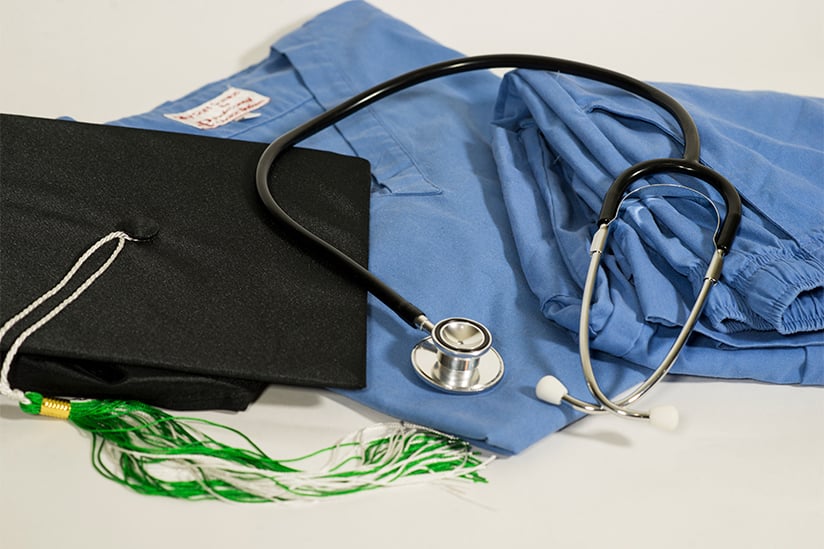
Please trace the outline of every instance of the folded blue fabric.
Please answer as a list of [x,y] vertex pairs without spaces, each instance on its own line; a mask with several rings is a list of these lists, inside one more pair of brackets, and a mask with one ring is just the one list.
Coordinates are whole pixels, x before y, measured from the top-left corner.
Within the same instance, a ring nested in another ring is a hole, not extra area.
[[[727,177],[738,188],[744,204],[743,219],[732,251],[726,259],[722,282],[714,288],[694,337],[672,371],[720,377],[743,377],[782,383],[824,384],[824,100],[761,92],[745,92],[680,85],[659,85],[686,107],[697,123],[702,139],[702,161]],[[495,154],[524,271],[547,317],[576,333],[583,279],[589,259],[588,246],[603,194],[616,176],[634,162],[683,154],[683,139],[673,119],[652,104],[599,83],[555,74],[520,70],[505,77],[496,109]],[[645,366],[655,367],[667,351],[679,326],[683,324],[710,259],[716,216],[705,203],[659,196],[651,189],[627,205],[611,231],[611,253],[602,270],[592,312],[593,348]]]
[[[548,322],[521,266],[523,232],[523,217],[511,218],[505,201],[492,148],[492,117],[500,84],[498,77],[486,72],[459,75],[423,84],[380,102],[299,145],[361,156],[372,162],[373,178],[370,230],[370,269],[436,320],[449,316],[470,316],[489,326],[508,369],[503,382],[490,392],[471,396],[443,394],[432,390],[416,377],[409,362],[410,350],[420,335],[401,322],[379,302],[370,298],[367,351],[367,389],[343,393],[349,397],[388,414],[449,432],[499,452],[515,453],[580,416],[571,410],[542,404],[534,397],[535,382],[548,373],[560,376],[575,393],[585,394],[575,343],[562,323]],[[274,44],[269,57],[260,63],[144,114],[120,120],[116,124],[267,142],[343,100],[386,79],[430,63],[461,56],[363,2],[349,2],[322,14]],[[237,120],[210,130],[200,130],[163,116],[197,107],[231,87],[254,91],[271,99],[255,112],[257,117]],[[596,352],[595,361],[604,389],[613,394],[641,381],[648,370],[623,358]],[[543,207],[539,187],[531,184],[521,191],[535,199],[532,208]],[[544,267],[549,274],[565,266],[565,255],[555,255]],[[524,150],[512,147],[513,159]],[[497,143],[499,158],[504,148]]]

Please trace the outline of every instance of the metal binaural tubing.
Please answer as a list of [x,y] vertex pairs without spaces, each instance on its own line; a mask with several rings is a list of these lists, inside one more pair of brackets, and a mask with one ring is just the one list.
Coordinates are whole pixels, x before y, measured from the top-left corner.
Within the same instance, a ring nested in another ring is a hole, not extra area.
[[599,414],[608,412],[607,408],[600,404],[593,404],[582,400],[567,394],[562,396],[562,400],[567,403],[575,409],[589,415]]
[[[613,402],[602,391],[597,381],[591,361],[589,333],[591,304],[599,265],[602,252],[598,249],[593,249],[582,296],[581,314],[579,320],[579,355],[586,383],[590,392],[600,404],[592,405],[625,417],[636,419],[649,419],[649,414],[630,409]],[[598,232],[601,234],[599,247],[605,246],[608,225],[602,225]]]
[[580,411],[591,414],[609,411],[625,417],[636,419],[649,419],[649,412],[641,412],[626,407],[640,398],[661,381],[669,371],[683,348],[697,321],[712,287],[717,281],[723,265],[724,252],[719,249],[715,252],[706,273],[700,290],[685,322],[665,357],[656,369],[639,385],[630,393],[618,401],[611,400],[599,387],[591,361],[589,343],[589,331],[591,303],[601,255],[606,243],[608,231],[608,224],[603,224],[593,239],[592,254],[582,298],[582,306],[579,325],[579,353],[585,378],[588,388],[599,404],[593,404],[565,394],[563,400]]

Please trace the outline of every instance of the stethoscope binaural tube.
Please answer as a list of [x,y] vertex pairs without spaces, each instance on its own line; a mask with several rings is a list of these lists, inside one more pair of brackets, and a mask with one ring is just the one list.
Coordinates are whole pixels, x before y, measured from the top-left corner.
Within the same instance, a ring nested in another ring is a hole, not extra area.
[[[366,268],[298,223],[281,208],[270,191],[268,181],[272,165],[285,150],[352,114],[381,99],[420,83],[445,76],[471,71],[498,68],[517,68],[566,73],[610,84],[653,102],[673,116],[683,134],[684,150],[682,159],[666,158],[639,164],[621,174],[607,194],[598,226],[605,227],[615,216],[624,190],[634,181],[655,173],[668,172],[688,173],[706,181],[721,192],[727,204],[727,217],[716,241],[722,256],[729,249],[740,217],[740,201],[733,187],[722,177],[699,164],[700,142],[697,127],[686,109],[670,96],[648,84],[617,72],[586,64],[557,58],[516,54],[499,54],[461,58],[438,63],[414,70],[377,85],[347,100],[283,135],[271,143],[260,157],[256,172],[256,183],[258,194],[266,207],[282,225],[304,240],[310,246],[336,261],[356,284],[370,292],[408,324],[431,335],[413,351],[413,361],[418,348],[424,356],[432,350],[438,363],[433,366],[414,366],[425,381],[449,392],[472,392],[472,387],[490,388],[501,380],[504,365],[499,357],[498,371],[490,373],[487,382],[479,384],[467,381],[465,385],[456,389],[449,384],[456,379],[474,379],[478,376],[463,376],[460,370],[466,366],[478,366],[474,351],[495,351],[485,344],[475,349],[466,350],[462,342],[451,342],[449,336],[439,340],[439,333],[450,333],[435,327],[462,329],[469,325],[480,334],[489,332],[478,322],[460,318],[446,319],[436,324],[432,323],[420,309],[402,296]],[[617,403],[611,401],[600,391],[590,366],[583,365],[589,386],[599,404],[593,405],[564,394],[563,400],[589,413],[612,411],[621,415],[649,419],[649,414],[635,412],[624,407],[644,393],[664,375],[656,371],[655,379],[644,389]],[[442,376],[436,372],[448,372]]]
[[[597,404],[588,403],[569,395],[564,385],[555,376],[547,376],[541,379],[536,387],[536,393],[539,399],[559,406],[562,401],[587,414],[610,412],[628,418],[648,420],[654,425],[669,430],[675,429],[678,422],[678,413],[672,406],[660,406],[647,411],[638,411],[628,407],[663,379],[674,363],[684,346],[695,325],[713,285],[719,280],[725,256],[729,251],[741,218],[741,202],[737,191],[723,176],[693,160],[664,158],[642,162],[624,171],[615,181],[608,191],[600,214],[598,229],[593,237],[590,252],[591,258],[584,286],[579,324],[579,354],[586,383]],[[687,175],[703,181],[718,190],[724,200],[726,208],[724,219],[714,237],[716,249],[710,261],[700,289],[688,316],[671,347],[660,364],[646,380],[619,401],[613,401],[603,392],[598,384],[591,361],[589,340],[590,312],[595,283],[600,262],[608,237],[610,223],[617,217],[619,208],[626,191],[632,183],[640,179],[663,173],[678,173]]]

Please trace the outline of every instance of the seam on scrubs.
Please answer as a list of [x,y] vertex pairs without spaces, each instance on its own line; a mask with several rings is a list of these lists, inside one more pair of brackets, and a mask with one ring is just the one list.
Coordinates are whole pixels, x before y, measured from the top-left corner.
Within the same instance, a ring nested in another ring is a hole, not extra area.
[[[334,127],[355,154],[370,161],[374,179],[392,195],[439,195],[443,191],[431,181],[372,106],[367,106],[347,120],[336,123]],[[300,79],[306,90],[322,107],[327,109],[364,90],[354,85],[350,76],[333,60],[338,57],[329,54],[328,36],[318,34],[314,28],[307,26],[302,29],[310,39],[297,40],[294,36],[273,44],[271,49],[286,58]],[[304,66],[301,61],[307,54],[305,50],[311,51],[312,66]],[[368,135],[370,145],[366,146],[353,133]],[[316,74],[322,74],[323,78],[319,83]]]

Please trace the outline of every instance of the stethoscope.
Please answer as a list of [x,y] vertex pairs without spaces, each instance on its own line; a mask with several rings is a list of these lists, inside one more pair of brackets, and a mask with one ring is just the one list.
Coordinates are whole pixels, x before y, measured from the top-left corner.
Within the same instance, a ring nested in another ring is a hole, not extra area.
[[[530,55],[504,54],[461,58],[434,64],[401,75],[364,91],[281,136],[269,145],[261,156],[256,171],[257,190],[266,207],[282,225],[296,234],[306,245],[318,249],[339,264],[355,283],[371,293],[411,326],[428,334],[412,351],[411,361],[419,377],[430,386],[449,393],[471,394],[489,390],[501,381],[504,371],[504,361],[493,347],[491,333],[482,323],[466,318],[447,318],[435,324],[417,307],[405,299],[366,268],[292,219],[279,205],[271,193],[268,183],[270,169],[280,154],[293,145],[373,103],[414,85],[444,76],[475,70],[499,68],[518,68],[567,73],[613,85],[655,103],[673,115],[684,137],[684,157],[647,160],[631,166],[616,178],[605,196],[590,250],[591,259],[584,287],[579,329],[579,349],[583,373],[595,404],[572,396],[555,376],[545,376],[535,386],[538,399],[558,405],[564,402],[587,414],[610,412],[623,417],[648,420],[657,427],[674,428],[678,420],[677,412],[670,406],[660,406],[645,412],[629,407],[659,382],[669,371],[693,329],[711,288],[719,279],[725,255],[729,252],[741,217],[741,203],[737,191],[723,176],[700,163],[700,141],[696,125],[684,107],[665,93],[643,82],[613,71],[568,60]],[[715,249],[694,304],[683,327],[662,362],[642,384],[618,400],[612,400],[599,387],[590,358],[589,318],[596,277],[608,237],[610,225],[616,218],[623,199],[634,182],[659,174],[684,174],[707,183],[720,193],[725,203],[725,215],[714,236]]]

